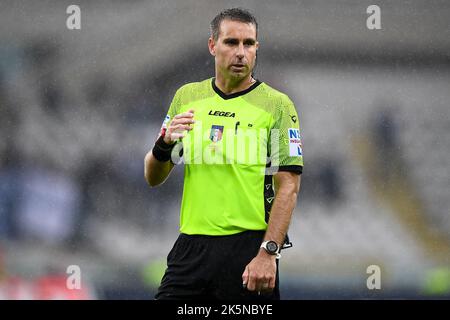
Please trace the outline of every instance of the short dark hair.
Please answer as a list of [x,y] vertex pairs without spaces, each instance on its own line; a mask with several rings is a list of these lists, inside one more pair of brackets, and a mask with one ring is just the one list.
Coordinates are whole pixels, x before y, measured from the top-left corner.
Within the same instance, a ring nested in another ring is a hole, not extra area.
[[240,22],[254,24],[256,29],[256,35],[258,31],[258,25],[256,19],[247,9],[241,8],[232,8],[224,10],[214,17],[210,24],[211,30],[211,34],[214,40],[218,39],[220,29],[220,25],[223,20],[227,20],[238,21]]

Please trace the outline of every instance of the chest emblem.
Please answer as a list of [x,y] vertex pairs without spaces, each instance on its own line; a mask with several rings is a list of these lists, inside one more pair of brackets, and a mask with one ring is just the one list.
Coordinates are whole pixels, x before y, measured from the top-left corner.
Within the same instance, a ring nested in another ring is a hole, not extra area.
[[210,140],[213,142],[217,142],[221,140],[222,138],[224,126],[214,125],[212,125],[210,133]]

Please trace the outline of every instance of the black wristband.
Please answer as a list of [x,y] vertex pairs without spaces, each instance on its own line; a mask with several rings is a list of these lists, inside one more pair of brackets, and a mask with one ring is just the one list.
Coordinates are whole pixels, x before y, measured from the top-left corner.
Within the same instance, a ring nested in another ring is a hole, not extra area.
[[160,136],[155,143],[154,148],[153,146],[152,153],[153,155],[158,161],[165,162],[171,159],[171,154],[174,147],[176,143],[170,144],[165,143],[164,139],[163,141],[163,136]]

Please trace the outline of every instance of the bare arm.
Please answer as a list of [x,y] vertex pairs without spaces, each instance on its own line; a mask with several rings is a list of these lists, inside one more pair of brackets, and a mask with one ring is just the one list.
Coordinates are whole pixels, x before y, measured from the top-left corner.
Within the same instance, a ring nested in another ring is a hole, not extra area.
[[[153,187],[163,183],[169,175],[174,166],[174,164],[170,161],[158,161],[150,150],[146,155],[144,161],[144,176],[148,184]],[[194,110],[190,109],[188,112],[176,115],[168,126],[166,133],[163,139],[167,145],[173,145],[177,139],[183,138],[186,134],[182,133],[187,130],[192,130],[191,124],[194,123],[193,117]]]
[[301,176],[291,172],[279,172],[274,175],[275,189],[275,199],[271,211],[268,226],[264,240],[271,240],[276,241],[279,245],[283,244],[291,219],[292,214],[297,202],[297,199],[300,188]]
[[[296,205],[298,193],[300,189],[301,176],[291,172],[278,172],[274,176],[276,196],[271,211],[267,229],[264,240],[272,240],[278,243],[279,247],[283,244],[291,219],[292,213]],[[276,256],[268,254],[265,250],[261,248],[256,256],[246,267],[242,277],[244,283],[249,291],[270,291],[274,289],[276,277]]]
[[153,156],[152,151],[149,151],[145,157],[144,164],[144,175],[146,180],[149,185],[153,187],[158,185],[164,182],[169,175],[174,166],[174,164],[170,161],[163,162],[159,161]]

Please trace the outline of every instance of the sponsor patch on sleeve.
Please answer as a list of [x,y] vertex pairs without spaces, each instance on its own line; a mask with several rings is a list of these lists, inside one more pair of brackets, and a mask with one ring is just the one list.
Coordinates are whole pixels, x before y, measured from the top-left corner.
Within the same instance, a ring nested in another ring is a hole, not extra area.
[[298,157],[302,156],[302,145],[301,140],[300,133],[299,129],[294,128],[290,128],[288,129],[289,149],[289,155],[293,157]]

